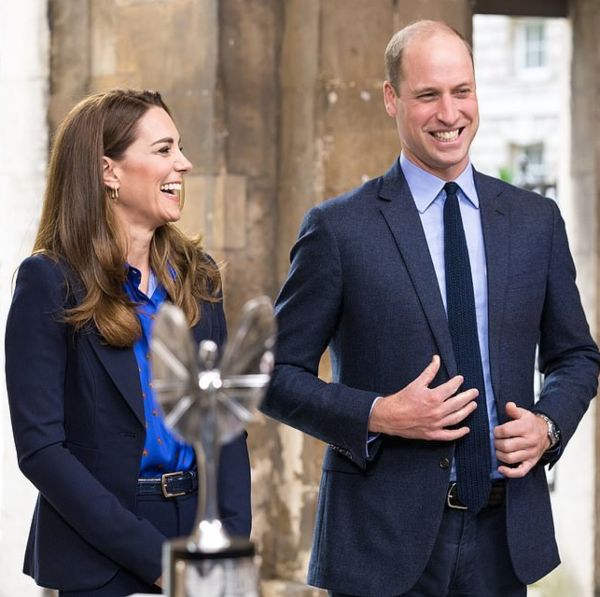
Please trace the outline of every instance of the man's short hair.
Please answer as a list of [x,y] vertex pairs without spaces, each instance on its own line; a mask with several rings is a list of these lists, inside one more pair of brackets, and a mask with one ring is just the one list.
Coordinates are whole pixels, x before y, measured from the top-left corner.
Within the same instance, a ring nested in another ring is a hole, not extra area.
[[396,93],[399,94],[399,88],[403,77],[402,68],[402,60],[404,51],[410,42],[417,38],[431,36],[437,33],[449,33],[457,36],[464,44],[468,51],[473,62],[473,56],[472,47],[462,34],[446,23],[441,21],[427,20],[421,20],[408,25],[394,34],[387,45],[385,52],[385,63],[386,77],[390,82]]

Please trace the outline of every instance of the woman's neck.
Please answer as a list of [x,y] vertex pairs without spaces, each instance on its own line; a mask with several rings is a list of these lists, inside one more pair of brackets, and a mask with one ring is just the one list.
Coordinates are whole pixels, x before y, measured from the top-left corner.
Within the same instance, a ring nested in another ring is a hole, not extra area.
[[153,235],[153,232],[129,231],[127,242],[127,263],[137,269],[141,272],[141,279],[139,287],[142,292],[147,293],[150,273],[150,247]]

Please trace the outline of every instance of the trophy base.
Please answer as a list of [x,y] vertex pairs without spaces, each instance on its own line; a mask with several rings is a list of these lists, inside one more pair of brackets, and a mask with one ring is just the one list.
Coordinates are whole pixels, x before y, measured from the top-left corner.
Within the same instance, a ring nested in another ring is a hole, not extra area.
[[229,546],[213,552],[202,551],[186,538],[174,540],[165,544],[163,552],[163,568],[165,572],[165,592],[170,597],[259,597],[257,571],[254,559],[255,549],[252,543],[244,539],[233,537]]

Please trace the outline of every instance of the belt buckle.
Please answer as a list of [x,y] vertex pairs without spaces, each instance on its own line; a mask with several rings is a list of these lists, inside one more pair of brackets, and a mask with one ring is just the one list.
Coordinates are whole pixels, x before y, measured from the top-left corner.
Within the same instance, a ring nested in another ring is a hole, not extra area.
[[186,491],[174,492],[169,492],[167,488],[167,484],[169,479],[177,476],[181,476],[182,472],[178,471],[176,472],[166,473],[162,474],[161,479],[161,487],[164,498],[171,498],[186,495]]
[[455,483],[451,483],[447,493],[447,506],[450,508],[460,510],[466,510],[469,508],[462,504],[456,503],[453,499],[454,496],[452,494],[456,488],[457,483],[453,482]]

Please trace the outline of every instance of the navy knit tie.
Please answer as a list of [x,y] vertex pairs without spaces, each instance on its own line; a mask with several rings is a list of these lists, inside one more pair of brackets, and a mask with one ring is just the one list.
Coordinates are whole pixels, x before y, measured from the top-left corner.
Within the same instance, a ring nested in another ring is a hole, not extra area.
[[491,485],[490,480],[491,464],[488,421],[483,374],[478,336],[474,294],[468,250],[457,197],[458,185],[453,182],[447,182],[444,187],[446,198],[444,209],[444,239],[447,315],[458,372],[464,377],[463,389],[478,388],[477,409],[462,423],[470,427],[470,432],[456,442],[456,459],[457,487],[459,498],[473,513],[477,513],[487,502]]

